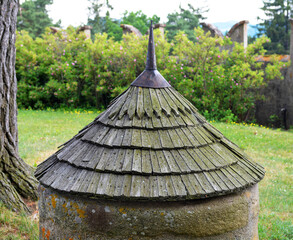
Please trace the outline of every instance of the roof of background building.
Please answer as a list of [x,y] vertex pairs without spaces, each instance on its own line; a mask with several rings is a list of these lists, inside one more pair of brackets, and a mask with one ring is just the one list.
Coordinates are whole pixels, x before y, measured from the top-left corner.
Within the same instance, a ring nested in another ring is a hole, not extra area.
[[275,57],[278,61],[287,62],[290,60],[290,55],[267,55],[265,56],[258,56],[256,59],[256,61],[263,62],[269,62],[273,60]]

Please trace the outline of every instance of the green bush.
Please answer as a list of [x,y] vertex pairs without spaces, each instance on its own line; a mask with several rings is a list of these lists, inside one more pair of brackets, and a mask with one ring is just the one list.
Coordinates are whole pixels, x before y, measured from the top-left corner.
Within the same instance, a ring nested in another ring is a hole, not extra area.
[[[66,30],[52,34],[48,28],[42,38],[33,39],[24,31],[17,33],[17,42],[16,69],[18,81],[18,105],[22,108],[81,108],[95,107],[100,109],[105,107],[112,98],[124,91],[135,78],[144,70],[148,38],[144,36],[140,38],[132,34],[124,35],[122,41],[115,41],[106,34],[96,34],[94,43],[82,33],[77,33],[76,29],[70,27]],[[173,42],[169,43],[159,30],[155,30],[156,51],[158,68],[164,77],[199,109],[207,118],[225,121],[246,121],[253,110],[255,100],[260,97],[255,90],[266,84],[263,78],[270,79],[282,76],[280,70],[282,66],[280,62],[274,61],[264,66],[255,60],[257,55],[261,55],[265,53],[262,45],[269,39],[263,38],[257,39],[255,43],[249,45],[247,49],[236,43],[231,47],[232,41],[228,38],[212,38],[199,28],[195,30],[196,42],[191,42],[183,32],[178,33]]]
[[256,90],[267,83],[263,79],[271,80],[276,77],[282,78],[280,71],[282,63],[275,61],[264,66],[262,63],[255,60],[258,55],[264,55],[265,51],[262,45],[269,40],[264,37],[258,39],[252,44],[245,49],[242,45],[235,42],[233,43],[234,47],[231,47],[232,43],[229,38],[213,38],[208,34],[204,34],[203,30],[199,28],[195,30],[197,42],[193,42],[188,39],[186,35],[182,32],[177,35],[173,44],[173,53],[177,58],[174,57],[167,65],[167,69],[164,70],[164,76],[168,79],[172,79],[171,84],[177,88],[183,95],[195,104],[208,119],[212,119],[224,121],[247,121],[252,114],[254,107],[255,100],[261,97]]

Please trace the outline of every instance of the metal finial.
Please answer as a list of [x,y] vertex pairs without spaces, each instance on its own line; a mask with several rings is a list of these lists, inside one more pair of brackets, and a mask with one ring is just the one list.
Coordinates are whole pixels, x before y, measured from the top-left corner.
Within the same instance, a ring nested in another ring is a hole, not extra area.
[[157,70],[156,62],[155,49],[154,40],[153,29],[153,25],[151,20],[151,24],[149,32],[149,39],[147,57],[146,65],[146,69],[132,82],[131,86],[143,87],[152,88],[160,88],[171,87],[171,86],[161,74]]
[[156,63],[155,46],[154,42],[153,27],[153,21],[151,21],[151,23],[149,31],[149,35],[148,50],[147,55],[146,70],[156,70],[157,68]]

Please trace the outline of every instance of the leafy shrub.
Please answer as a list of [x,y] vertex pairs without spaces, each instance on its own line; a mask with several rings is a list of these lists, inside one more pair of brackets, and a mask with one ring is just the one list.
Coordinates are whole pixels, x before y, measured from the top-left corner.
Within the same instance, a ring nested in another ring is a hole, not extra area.
[[[104,108],[112,98],[124,91],[135,78],[144,70],[148,37],[144,36],[140,38],[132,34],[123,35],[122,41],[116,41],[105,34],[96,34],[94,42],[85,37],[84,33],[77,33],[76,29],[70,27],[65,31],[59,31],[53,35],[48,28],[42,38],[33,39],[24,31],[17,33],[17,42],[16,69],[18,81],[18,106],[24,108],[57,108],[61,107],[72,108],[80,107],[87,108],[91,107]],[[253,89],[257,89],[265,84],[264,78],[269,79],[282,76],[279,70],[283,67],[277,60],[264,66],[261,62],[256,62],[256,56],[264,54],[263,44],[269,39],[263,38],[257,39],[255,43],[251,44],[245,49],[240,44],[234,43],[234,47],[229,46],[233,43],[229,38],[212,38],[199,28],[195,30],[196,42],[191,42],[183,32],[177,34],[174,41],[169,44],[159,30],[155,30],[157,63],[159,70],[166,79],[198,108],[209,119],[228,121],[246,121],[253,110],[255,100],[260,97]]]
[[177,88],[183,95],[195,104],[208,119],[212,119],[224,121],[246,121],[252,116],[255,100],[262,97],[255,90],[267,84],[264,79],[270,80],[276,77],[283,78],[280,71],[282,63],[275,61],[264,66],[263,63],[255,61],[258,55],[264,55],[265,51],[263,45],[268,39],[264,37],[258,39],[252,44],[245,49],[241,44],[234,42],[232,47],[232,41],[228,38],[216,38],[210,37],[210,34],[204,34],[203,30],[199,28],[194,30],[197,41],[193,42],[188,39],[185,33],[181,32],[176,36],[173,45],[173,55],[178,57],[171,57],[164,72],[166,78],[171,80],[171,84]]

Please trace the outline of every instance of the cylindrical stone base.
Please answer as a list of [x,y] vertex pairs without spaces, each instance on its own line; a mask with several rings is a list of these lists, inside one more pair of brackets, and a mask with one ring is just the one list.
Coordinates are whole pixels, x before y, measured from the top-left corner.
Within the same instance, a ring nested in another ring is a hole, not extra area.
[[128,202],[118,201],[96,200],[79,197],[75,195],[63,194],[42,186],[39,187],[40,239],[69,240],[83,239],[100,240],[133,240],[137,239],[142,240],[150,239],[159,240],[188,240],[186,239],[206,240],[210,239],[217,240],[241,239],[245,240],[258,239],[258,230],[257,226],[259,209],[258,198],[258,187],[255,185],[239,193],[209,199],[178,202]]

